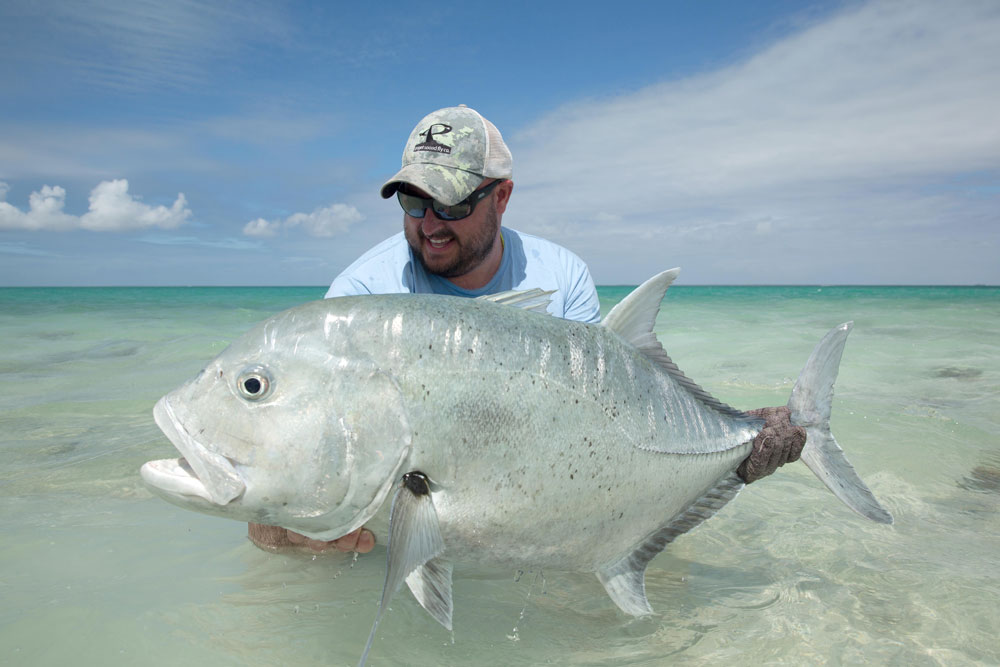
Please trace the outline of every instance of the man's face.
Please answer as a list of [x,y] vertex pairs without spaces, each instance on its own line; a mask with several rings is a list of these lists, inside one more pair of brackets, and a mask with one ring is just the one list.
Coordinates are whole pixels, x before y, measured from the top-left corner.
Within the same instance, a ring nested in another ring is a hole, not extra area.
[[[449,221],[442,220],[436,216],[431,208],[426,209],[423,218],[414,218],[404,213],[404,232],[410,247],[428,272],[447,278],[454,278],[462,276],[477,268],[489,255],[497,240],[500,222],[495,199],[495,191],[484,201],[479,202],[470,216],[461,220]],[[430,196],[414,188],[414,194],[425,197]]]

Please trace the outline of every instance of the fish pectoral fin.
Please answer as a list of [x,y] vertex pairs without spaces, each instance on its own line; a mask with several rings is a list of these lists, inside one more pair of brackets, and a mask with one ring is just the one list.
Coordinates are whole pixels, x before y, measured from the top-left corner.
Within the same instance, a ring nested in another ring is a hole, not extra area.
[[597,575],[610,597],[622,611],[635,617],[654,613],[645,594],[645,572],[649,562],[677,537],[693,529],[712,516],[737,495],[744,485],[742,479],[734,472],[723,479],[668,524],[648,537],[631,552],[620,559],[599,569]]
[[452,613],[453,609],[452,594],[452,567],[451,563],[441,558],[434,558],[417,568],[406,577],[406,582],[411,592],[423,608],[448,630],[452,630]]
[[[429,574],[446,572],[447,613],[448,623],[446,627],[450,627],[451,603],[451,566],[443,569],[436,563],[430,570],[424,567],[443,553],[445,547],[426,478],[423,474],[411,472],[403,476],[392,501],[387,549],[387,569],[378,611],[359,665],[364,664],[370,651],[379,622],[392,597],[404,581],[419,569],[423,572],[418,578],[426,582],[430,580]],[[441,616],[421,601],[422,605],[441,622]]]

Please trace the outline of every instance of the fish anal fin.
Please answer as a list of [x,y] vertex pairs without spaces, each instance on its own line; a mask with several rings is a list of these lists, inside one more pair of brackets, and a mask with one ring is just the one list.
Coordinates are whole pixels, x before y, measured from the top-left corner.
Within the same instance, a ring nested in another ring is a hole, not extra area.
[[635,616],[649,615],[653,613],[645,594],[645,572],[649,562],[677,537],[693,529],[712,516],[736,496],[745,483],[733,472],[707,492],[668,524],[648,537],[630,553],[598,570],[597,576],[616,605],[625,613]]
[[451,563],[441,558],[433,558],[423,565],[419,566],[407,576],[406,582],[411,592],[423,608],[448,630],[452,630],[453,599],[452,594],[452,567]]
[[611,598],[620,609],[627,614],[634,616],[645,616],[653,613],[645,594],[645,565],[640,567],[633,559],[631,554],[609,566],[602,567],[597,573],[598,578]]

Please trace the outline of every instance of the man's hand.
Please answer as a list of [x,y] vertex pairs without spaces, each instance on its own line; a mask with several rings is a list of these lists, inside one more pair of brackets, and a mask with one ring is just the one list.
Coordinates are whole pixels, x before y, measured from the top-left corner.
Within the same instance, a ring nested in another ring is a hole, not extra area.
[[749,456],[741,463],[737,471],[740,477],[748,484],[771,474],[781,465],[798,460],[806,440],[806,429],[790,424],[790,411],[786,406],[765,408],[748,411],[749,414],[765,420],[764,426],[753,442],[753,449]]
[[314,540],[290,530],[284,528],[252,523],[248,523],[248,537],[259,548],[270,551],[276,551],[283,547],[301,547],[317,553],[323,552],[331,549],[343,552],[369,553],[375,545],[375,538],[372,532],[362,527],[333,541]]

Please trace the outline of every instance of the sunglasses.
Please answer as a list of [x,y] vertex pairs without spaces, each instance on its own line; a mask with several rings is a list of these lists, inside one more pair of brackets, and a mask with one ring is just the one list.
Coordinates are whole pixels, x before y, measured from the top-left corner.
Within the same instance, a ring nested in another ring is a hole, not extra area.
[[397,190],[397,198],[404,212],[411,217],[419,219],[424,218],[426,209],[431,207],[438,218],[449,221],[460,220],[470,216],[478,203],[489,195],[492,191],[504,179],[499,179],[481,189],[476,190],[465,199],[455,205],[445,205],[432,198],[421,197],[410,193],[404,189],[405,185],[400,186]]

